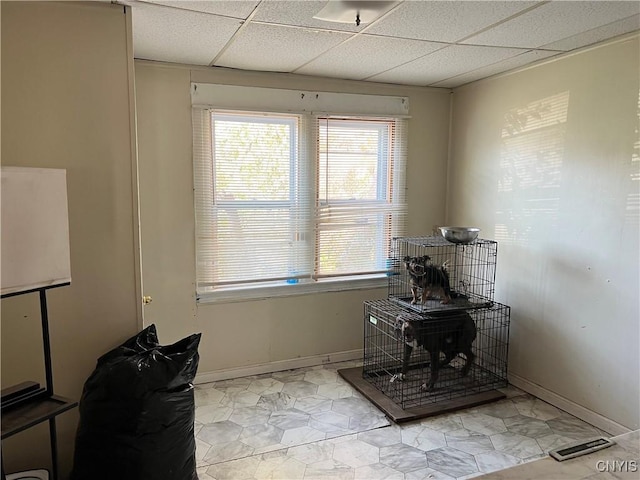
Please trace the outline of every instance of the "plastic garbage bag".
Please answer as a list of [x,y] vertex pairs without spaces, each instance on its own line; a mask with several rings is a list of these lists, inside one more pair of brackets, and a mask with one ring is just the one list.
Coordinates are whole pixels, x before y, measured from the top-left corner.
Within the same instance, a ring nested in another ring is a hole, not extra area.
[[163,346],[159,345],[155,325],[151,325],[98,359],[97,366],[85,384],[79,406],[80,419],[77,431],[71,480],[197,480],[196,468],[194,427],[195,409],[193,382],[199,361],[198,348],[201,334],[193,334],[171,345]]

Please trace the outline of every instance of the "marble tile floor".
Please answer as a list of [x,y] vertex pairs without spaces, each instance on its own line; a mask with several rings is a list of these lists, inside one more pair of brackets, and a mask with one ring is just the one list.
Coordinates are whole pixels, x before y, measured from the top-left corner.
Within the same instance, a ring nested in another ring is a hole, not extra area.
[[379,410],[338,375],[336,370],[358,366],[359,362],[342,362],[216,382],[196,386],[196,452],[199,480],[249,480],[254,479],[307,480],[325,479],[376,480],[466,479],[544,457],[549,450],[568,443],[606,433],[528,394],[510,386],[505,389],[506,398],[493,403],[397,425],[389,421]]
[[505,469],[481,475],[481,480],[535,480],[542,479],[565,480],[637,480],[640,476],[640,429],[611,438],[616,443],[608,448],[565,461],[560,463],[549,457],[521,464]]

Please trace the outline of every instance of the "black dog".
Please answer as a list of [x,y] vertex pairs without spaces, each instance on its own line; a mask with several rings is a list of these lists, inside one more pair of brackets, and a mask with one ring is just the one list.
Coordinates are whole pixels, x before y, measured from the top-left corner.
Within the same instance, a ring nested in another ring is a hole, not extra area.
[[421,290],[421,303],[424,304],[429,296],[435,295],[442,298],[441,303],[446,304],[451,303],[451,292],[449,280],[449,275],[446,269],[445,265],[437,266],[429,263],[430,257],[426,255],[419,257],[414,257],[406,256],[403,260],[410,277],[410,285],[412,293],[412,299],[411,304],[416,304],[418,301],[418,291]]
[[[438,378],[439,369],[448,364],[460,353],[464,354],[466,360],[461,372],[462,376],[466,376],[474,362],[475,356],[472,351],[472,346],[477,334],[477,329],[473,318],[466,312],[449,312],[445,314],[440,314],[436,317],[423,320],[417,320],[401,314],[397,317],[395,326],[397,334],[404,343],[404,351],[402,369],[399,378],[404,380],[409,368],[409,361],[414,347],[421,346],[430,353],[430,378],[428,382],[422,385],[421,389],[428,391],[432,390]],[[444,352],[445,358],[440,362],[440,352]]]

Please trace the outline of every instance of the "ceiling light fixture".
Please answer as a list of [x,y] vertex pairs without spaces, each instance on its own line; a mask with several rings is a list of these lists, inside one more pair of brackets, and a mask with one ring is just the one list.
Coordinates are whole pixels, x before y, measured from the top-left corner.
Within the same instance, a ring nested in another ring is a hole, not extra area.
[[324,21],[342,23],[350,23],[354,22],[358,26],[362,24],[370,23],[387,11],[398,2],[394,1],[370,0],[329,0],[323,9],[318,12],[313,18]]

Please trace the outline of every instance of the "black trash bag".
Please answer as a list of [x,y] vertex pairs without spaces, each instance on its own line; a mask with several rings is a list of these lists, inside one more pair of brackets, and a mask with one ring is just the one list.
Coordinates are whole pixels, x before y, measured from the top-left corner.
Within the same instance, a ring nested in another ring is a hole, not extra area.
[[195,408],[193,382],[199,362],[198,347],[201,334],[194,334],[168,346],[159,345],[155,325],[151,325],[119,346],[99,358],[95,369],[85,384],[79,406],[80,419],[76,437],[73,467],[70,480],[197,480],[194,430]]

